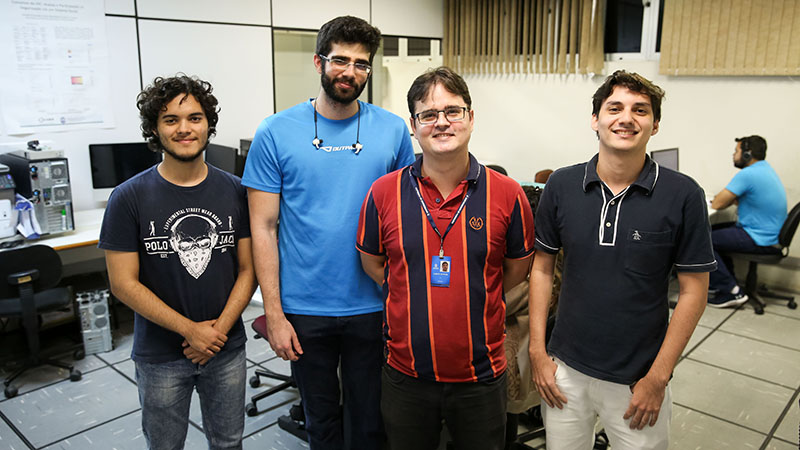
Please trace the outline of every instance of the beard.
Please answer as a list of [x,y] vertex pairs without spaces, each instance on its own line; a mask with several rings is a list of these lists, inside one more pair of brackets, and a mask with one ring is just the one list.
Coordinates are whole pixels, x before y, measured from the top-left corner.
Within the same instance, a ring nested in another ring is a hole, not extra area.
[[162,140],[161,141],[161,145],[164,152],[168,154],[173,158],[179,161],[184,162],[191,162],[197,159],[206,149],[209,143],[208,139],[198,151],[190,154],[180,154],[171,149],[169,145]]
[[739,169],[742,169],[747,166],[746,165],[743,159],[744,158],[734,159],[734,166]]
[[[367,81],[360,85],[356,82],[354,77],[347,77],[343,75],[333,79],[323,72],[321,76],[321,84],[327,96],[338,103],[345,104],[349,104],[358,98],[361,94],[366,86]],[[354,86],[351,92],[343,91],[335,86],[336,81],[343,81]]]

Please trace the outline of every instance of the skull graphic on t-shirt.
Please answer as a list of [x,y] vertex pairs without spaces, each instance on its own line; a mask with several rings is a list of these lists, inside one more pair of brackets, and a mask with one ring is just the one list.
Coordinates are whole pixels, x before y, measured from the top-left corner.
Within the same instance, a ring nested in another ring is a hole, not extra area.
[[188,214],[175,221],[170,230],[169,242],[172,248],[178,255],[182,264],[190,275],[197,279],[203,274],[211,259],[213,250],[219,238],[216,225],[213,221],[206,217],[196,214]]

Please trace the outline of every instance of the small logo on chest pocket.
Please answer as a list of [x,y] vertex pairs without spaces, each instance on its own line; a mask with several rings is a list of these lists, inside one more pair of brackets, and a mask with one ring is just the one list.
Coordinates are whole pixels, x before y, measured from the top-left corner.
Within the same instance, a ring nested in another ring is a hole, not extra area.
[[633,240],[640,241],[642,240],[642,237],[638,230],[634,230],[632,237]]
[[469,223],[470,227],[477,231],[479,231],[483,226],[483,219],[479,217],[472,217],[469,221]]

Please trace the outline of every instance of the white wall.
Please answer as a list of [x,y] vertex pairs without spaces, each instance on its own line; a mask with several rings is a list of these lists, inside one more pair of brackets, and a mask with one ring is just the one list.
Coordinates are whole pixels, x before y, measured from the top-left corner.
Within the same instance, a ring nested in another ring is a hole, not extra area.
[[0,134],[0,142],[23,142],[35,139],[52,141],[55,147],[64,150],[69,162],[73,201],[76,210],[93,208],[95,204],[92,198],[91,171],[89,164],[88,147],[89,143],[133,142],[142,140],[138,127],[139,120],[135,100],[140,90],[135,23],[133,18],[106,17],[106,30],[109,48],[109,65],[111,101],[115,128],[82,130],[78,131],[40,133],[11,136]]
[[[773,166],[785,185],[790,208],[800,200],[800,139],[796,134],[800,108],[800,80],[789,77],[679,77],[658,75],[658,61],[606,62],[605,74],[621,68],[639,73],[652,80],[666,91],[659,133],[650,140],[649,150],[680,147],[680,171],[691,175],[711,196],[722,189],[736,172],[732,164],[734,138],[754,134],[762,135],[768,142],[767,160]],[[597,150],[597,140],[590,126],[592,95],[605,76],[559,75],[475,75],[465,77],[470,89],[475,111],[475,128],[470,145],[472,153],[481,158],[494,161],[506,168],[511,176],[519,180],[531,180],[536,171],[546,168],[556,168],[588,160]],[[776,280],[782,286],[800,290],[800,278],[793,271],[778,269],[760,271],[764,281]],[[794,256],[800,256],[800,236],[790,250]]]
[[278,27],[295,28],[317,30],[329,20],[337,16],[350,15],[370,21],[370,0],[341,0],[335,1],[313,0],[272,0],[273,26]]
[[[256,126],[263,118],[273,113],[272,64],[272,34],[269,28],[231,25],[139,20],[142,75],[146,85],[157,76],[171,76],[179,72],[197,76],[211,83],[220,106],[219,121],[213,143],[239,148],[239,139],[252,137]],[[181,37],[164,40],[164,36]]]
[[[373,10],[382,22],[391,18],[395,24],[413,24],[405,36],[440,37],[443,19],[442,0],[410,0],[399,10],[388,0],[344,0],[337,2],[322,0],[237,0],[223,4],[215,0],[105,0],[106,24],[110,59],[111,97],[115,124],[113,128],[75,131],[40,133],[10,136],[0,133],[0,143],[23,142],[33,139],[53,141],[55,147],[63,149],[69,161],[75,211],[103,206],[93,201],[88,152],[88,144],[142,141],[135,100],[142,86],[150,83],[155,76],[170,76],[180,71],[212,82],[221,108],[215,143],[238,148],[240,139],[251,137],[261,120],[274,112],[272,27],[309,29],[315,30],[335,16],[349,14],[371,20]],[[300,69],[318,81],[310,56],[299,62]],[[319,89],[316,83],[306,97],[315,96]],[[416,15],[422,10],[428,16],[421,22]]]
[[270,25],[271,19],[269,2],[262,0],[235,0],[235,7],[219,7],[220,3],[218,0],[137,0],[138,14],[141,17],[201,21],[223,23]]
[[380,29],[383,34],[390,35],[422,37],[443,38],[444,20],[443,12],[444,4],[443,0],[407,0],[403,1],[391,0],[372,0],[372,23]]
[[[373,21],[385,34],[426,37],[442,37],[443,0],[409,0],[400,4],[389,0],[237,0],[235,7],[220,8],[214,0],[137,1],[142,64],[139,68],[134,0],[105,0],[106,13],[130,17],[106,17],[115,128],[16,136],[0,135],[0,141],[52,140],[67,153],[73,185],[73,195],[76,211],[100,206],[91,200],[91,179],[88,158],[88,143],[140,141],[141,137],[135,99],[140,89],[140,68],[146,85],[156,75],[170,75],[180,70],[212,81],[222,109],[216,143],[237,147],[240,138],[250,137],[258,123],[273,111],[272,27],[314,29],[336,15],[351,14]],[[667,90],[660,132],[651,140],[650,149],[680,147],[680,169],[695,178],[711,195],[722,189],[736,171],[730,163],[735,137],[758,133],[768,139],[768,159],[785,183],[790,205],[800,201],[800,179],[795,173],[800,167],[800,140],[794,134],[800,111],[800,84],[790,77],[671,77],[658,75],[658,62],[607,62],[605,73],[621,68],[639,72]],[[465,77],[471,90],[477,121],[470,148],[480,159],[504,165],[515,179],[531,180],[535,171],[585,161],[596,152],[597,142],[589,126],[592,93],[604,78],[573,75],[483,75]],[[405,94],[414,74],[398,66],[389,70],[375,95],[405,118]],[[789,271],[764,271],[765,279],[778,278],[783,284],[800,291],[800,278]],[[791,251],[800,256],[800,236]],[[308,70],[313,70],[310,61],[297,61]]]

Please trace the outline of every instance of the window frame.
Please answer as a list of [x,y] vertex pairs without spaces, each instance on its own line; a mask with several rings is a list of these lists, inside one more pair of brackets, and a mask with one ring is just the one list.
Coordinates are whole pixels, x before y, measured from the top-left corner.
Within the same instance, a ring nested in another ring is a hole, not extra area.
[[644,7],[642,22],[642,31],[640,45],[641,52],[625,52],[605,53],[605,61],[629,61],[660,60],[660,52],[656,52],[656,46],[658,35],[658,26],[661,0],[641,0]]

